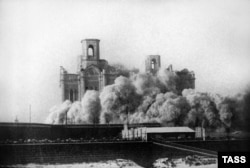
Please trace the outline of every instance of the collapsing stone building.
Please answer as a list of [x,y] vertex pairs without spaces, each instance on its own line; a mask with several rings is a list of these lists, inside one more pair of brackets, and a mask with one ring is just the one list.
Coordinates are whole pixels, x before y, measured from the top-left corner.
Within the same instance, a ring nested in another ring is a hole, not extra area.
[[[100,59],[100,50],[99,46],[100,40],[96,39],[86,39],[81,41],[82,45],[82,55],[79,56],[78,62],[77,73],[75,74],[68,73],[62,66],[60,69],[60,84],[62,97],[62,101],[69,100],[72,102],[79,100],[83,97],[84,93],[88,90],[93,90],[100,91],[107,85],[113,84],[115,79],[119,76],[118,70],[114,67],[109,65],[107,61],[103,59]],[[195,80],[194,73],[184,69],[183,71],[175,72],[178,76],[178,81],[176,87],[177,90],[180,94],[183,89],[188,88],[195,88]],[[147,57],[145,66],[146,68],[146,72],[155,75],[159,70],[161,68],[160,57],[159,55],[151,55]],[[173,71],[171,66],[168,70]]]
[[[172,67],[172,65],[171,65],[165,70],[175,73],[176,77],[176,92],[177,90],[178,94],[182,94],[181,93],[184,89],[188,89],[189,88],[194,89],[195,87],[195,75],[193,71],[189,71],[186,69],[184,69],[180,71],[174,71]],[[161,66],[161,64],[160,55],[149,55],[146,60],[145,65],[145,67],[146,73],[150,73],[154,75],[156,75],[159,70],[160,70]]]

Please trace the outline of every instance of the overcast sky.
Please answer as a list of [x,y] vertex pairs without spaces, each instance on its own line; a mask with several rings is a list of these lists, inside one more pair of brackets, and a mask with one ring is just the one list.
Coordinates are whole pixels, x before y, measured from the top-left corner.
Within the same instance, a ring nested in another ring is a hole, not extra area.
[[224,95],[233,95],[243,91],[246,87],[250,80],[250,0],[244,0],[112,0],[89,0],[0,0],[0,121],[14,121],[16,115],[20,122],[27,122],[29,118],[29,104],[31,104],[32,112],[32,122],[44,122],[50,108],[61,101],[59,83],[59,65],[64,66],[69,72],[76,73],[77,56],[81,54],[81,40],[87,38],[100,38],[100,56],[111,63],[123,63],[130,68],[137,67],[144,71],[145,56],[153,54],[161,55],[162,66],[166,67],[171,63],[176,71],[185,68],[195,71],[196,77],[196,87],[197,91],[217,93]]

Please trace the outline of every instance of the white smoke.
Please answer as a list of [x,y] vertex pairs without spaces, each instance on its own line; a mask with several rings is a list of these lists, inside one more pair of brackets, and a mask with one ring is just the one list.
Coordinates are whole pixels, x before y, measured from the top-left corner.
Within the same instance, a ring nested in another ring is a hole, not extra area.
[[176,83],[177,77],[174,71],[160,70],[158,74],[154,76],[151,74],[140,73],[134,74],[130,77],[119,76],[112,85],[105,86],[101,92],[99,93],[95,91],[87,91],[81,101],[72,103],[66,100],[62,105],[54,107],[50,110],[50,114],[45,123],[62,124],[66,122],[66,117],[68,123],[75,124],[109,123],[109,124],[130,122],[131,123],[151,123],[155,122],[170,126],[181,126],[186,125],[191,127],[202,126],[212,129],[218,129],[229,128],[237,122],[234,121],[239,121],[241,109],[239,103],[242,98],[235,99],[231,98],[225,98],[219,95],[214,95],[206,93],[201,93],[197,92],[193,89],[184,89],[181,96],[176,93]]
[[88,124],[99,123],[99,115],[101,107],[100,106],[100,101],[98,92],[96,91],[91,90],[86,92],[81,102],[77,101],[72,104],[69,100],[67,100],[59,106],[54,106],[56,107],[51,108],[50,113],[46,120],[46,123],[55,124],[65,124],[67,119],[67,123],[72,124]]
[[84,115],[84,119],[86,119],[85,121],[90,124],[90,123],[94,123],[95,124],[99,123],[99,117],[101,108],[100,103],[99,93],[97,91],[91,90],[92,91],[87,91],[84,96],[82,100],[82,111]]
[[176,92],[176,83],[178,78],[176,74],[175,73],[175,72],[170,71],[166,69],[161,68],[157,74],[157,77],[161,84],[161,90],[162,92],[171,91]]
[[137,107],[139,104],[138,100],[140,100],[139,96],[136,92],[136,89],[131,80],[125,77],[121,76],[117,78],[113,84],[105,87],[101,93],[100,95],[102,111],[101,114],[100,122],[103,123],[123,123],[127,118],[128,113],[133,112],[135,107]]
[[64,101],[61,105],[52,107],[49,111],[50,111],[50,113],[45,122],[45,123],[54,124],[64,124],[66,120],[66,115],[72,104],[71,103],[69,100]]
[[157,78],[154,76],[150,74],[135,74],[135,75],[131,77],[131,78],[136,89],[137,94],[142,95],[150,95],[152,96],[157,94],[161,92],[161,91],[159,87],[157,87]]

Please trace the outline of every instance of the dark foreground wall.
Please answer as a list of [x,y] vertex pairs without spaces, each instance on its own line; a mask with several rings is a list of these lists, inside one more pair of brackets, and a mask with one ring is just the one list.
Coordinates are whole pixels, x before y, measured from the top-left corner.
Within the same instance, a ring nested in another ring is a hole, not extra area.
[[[49,124],[25,123],[0,123],[0,141],[3,141],[9,139],[9,140],[28,139],[58,139],[56,138],[64,139],[69,138],[73,139],[82,138],[95,138],[112,137],[116,137],[120,135],[123,128],[123,124],[112,124],[84,125],[53,125]],[[144,124],[130,124],[129,127],[145,127],[143,126],[152,127],[159,127],[160,125],[156,123],[146,123]]]
[[62,144],[37,144],[5,145],[0,145],[0,165],[26,164],[31,163],[50,164],[61,163],[71,163],[94,162],[117,159],[127,159],[135,161],[138,164],[144,167],[148,167],[152,162],[151,155],[152,157],[152,144],[144,142],[127,142],[125,143],[118,142],[114,143],[96,143]]
[[174,149],[174,148],[163,147],[149,142],[126,142],[104,143],[96,143],[76,143],[68,144],[70,143],[60,144],[16,144],[0,145],[0,166],[34,163],[43,164],[64,164],[88,162],[94,162],[111,160],[120,159],[126,159],[131,160],[143,167],[151,167],[154,161],[159,158],[176,158],[185,157],[188,155],[198,154],[197,153]]
[[209,140],[205,141],[177,141],[174,143],[178,143],[184,145],[191,146],[195,147],[200,148],[211,150],[219,152],[228,151],[226,152],[241,151],[250,151],[250,140],[229,140],[231,141],[225,140]]

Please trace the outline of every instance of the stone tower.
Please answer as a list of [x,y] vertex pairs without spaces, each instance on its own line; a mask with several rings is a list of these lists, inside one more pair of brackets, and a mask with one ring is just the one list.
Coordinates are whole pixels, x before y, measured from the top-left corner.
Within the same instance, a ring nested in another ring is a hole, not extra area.
[[148,55],[145,63],[146,73],[150,73],[155,74],[157,73],[161,66],[160,57],[160,55],[149,55],[149,57]]
[[78,75],[79,81],[78,85],[79,95],[79,99],[81,99],[84,94],[87,90],[95,90],[100,91],[103,87],[103,77],[102,73],[103,69],[105,66],[106,62],[101,60],[100,59],[100,53],[99,44],[100,40],[98,39],[85,39],[81,41],[82,47],[82,55],[81,55],[78,63],[79,65],[78,69],[79,77]]
[[99,46],[100,40],[98,39],[85,39],[81,41],[82,47],[82,55],[79,56],[78,60],[77,73],[72,74],[67,72],[63,67],[61,67],[60,76],[60,84],[62,92],[62,101],[69,100],[73,102],[81,99],[87,90],[93,90],[100,91],[107,85],[113,84],[117,74],[116,69],[109,65],[107,61],[103,59],[100,59],[100,50]]
[[98,65],[98,63],[100,59],[100,53],[99,44],[100,40],[98,39],[85,39],[81,41],[82,45],[82,54],[80,62],[80,69],[85,69],[90,65]]
[[[181,94],[184,89],[188,89],[190,88],[194,89],[195,87],[195,75],[193,71],[189,71],[188,69],[184,69],[180,71],[174,71],[172,65],[169,66],[169,67],[164,70],[166,70],[176,77],[174,83],[175,81],[175,86],[177,93],[181,95]],[[161,68],[160,55],[151,55],[147,56],[145,64],[146,69],[146,73],[150,73],[154,75],[158,74],[157,73],[160,69]]]

